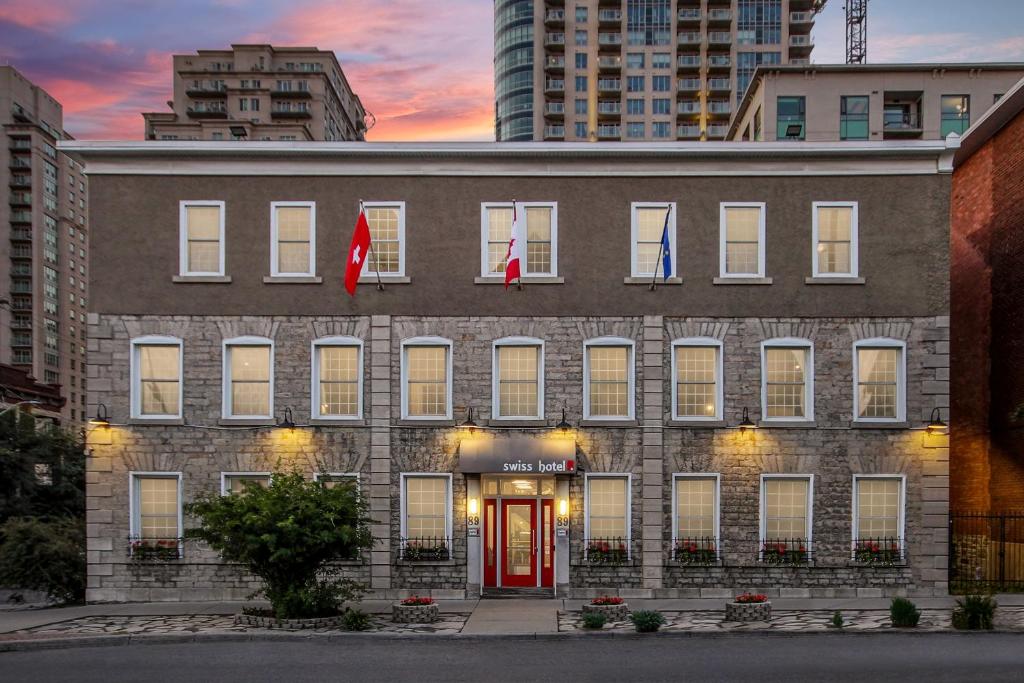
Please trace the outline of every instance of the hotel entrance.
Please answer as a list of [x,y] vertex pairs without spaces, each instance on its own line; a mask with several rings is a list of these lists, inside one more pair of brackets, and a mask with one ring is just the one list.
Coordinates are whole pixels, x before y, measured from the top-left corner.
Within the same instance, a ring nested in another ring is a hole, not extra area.
[[483,503],[482,533],[483,587],[488,588],[555,588],[555,477],[484,476],[481,480]]

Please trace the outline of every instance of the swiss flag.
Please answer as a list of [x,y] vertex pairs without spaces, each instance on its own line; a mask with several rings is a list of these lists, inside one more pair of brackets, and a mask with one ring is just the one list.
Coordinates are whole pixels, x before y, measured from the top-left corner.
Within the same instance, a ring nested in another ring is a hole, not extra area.
[[364,212],[360,210],[348,255],[345,278],[345,287],[350,295],[354,296],[360,275],[371,244],[371,237],[369,227]]

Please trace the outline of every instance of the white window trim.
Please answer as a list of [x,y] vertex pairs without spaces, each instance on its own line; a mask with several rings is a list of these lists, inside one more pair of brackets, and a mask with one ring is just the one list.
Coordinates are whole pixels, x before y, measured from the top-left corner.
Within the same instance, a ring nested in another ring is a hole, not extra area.
[[[275,413],[275,345],[273,339],[255,336],[244,336],[223,340],[222,345],[222,418],[227,419],[258,419],[273,420]],[[270,351],[269,366],[269,415],[246,415],[234,414],[231,402],[231,383],[230,348],[239,346],[269,346]]]
[[419,477],[443,478],[447,479],[446,490],[446,505],[445,536],[450,545],[453,541],[452,535],[453,515],[453,478],[451,473],[429,472],[402,472],[400,476],[400,535],[402,539],[408,538],[407,531],[407,489],[406,484],[408,479]]
[[[673,340],[671,346],[671,387],[672,415],[674,420],[693,421],[719,421],[723,419],[724,411],[724,346],[721,340],[708,337],[692,337]],[[683,416],[678,413],[678,384],[676,350],[680,347],[714,347],[716,351],[716,384],[715,393],[716,409],[714,416]]]
[[[361,420],[363,416],[364,366],[364,341],[358,338],[349,336],[329,336],[314,340],[311,344],[311,418],[327,420]],[[320,371],[319,348],[332,346],[357,347],[357,367],[358,371],[357,390],[357,406],[355,415],[320,414]]]
[[625,524],[627,557],[632,558],[631,542],[632,538],[632,501],[633,497],[632,488],[632,473],[622,473],[604,472],[596,473],[586,472],[585,476],[584,501],[584,539],[590,539],[590,506],[589,502],[590,490],[590,480],[600,478],[626,478],[625,503]]
[[[141,511],[139,507],[139,493],[137,489],[140,478],[146,477],[175,479],[177,484],[177,515],[178,537],[183,539],[184,535],[183,523],[182,472],[152,471],[129,471],[128,475],[129,491],[129,534],[132,539],[141,536]],[[179,559],[182,555],[182,545],[179,541],[178,552]]]
[[[583,404],[583,419],[590,421],[619,421],[635,419],[635,342],[631,339],[619,337],[604,336],[585,340],[583,359],[584,363]],[[627,363],[628,376],[627,397],[628,414],[624,416],[594,416],[590,414],[590,371],[589,348],[595,346],[628,346]]]
[[[492,404],[491,419],[500,420],[544,419],[545,413],[544,395],[545,343],[540,338],[513,336],[499,339],[494,341],[492,347]],[[533,415],[501,416],[499,408],[500,402],[500,371],[498,361],[499,347],[538,347],[537,388],[537,399],[538,413]]]
[[[402,201],[363,201],[362,206],[363,210],[374,208],[393,208],[398,209],[398,231],[399,253],[398,272],[393,273],[389,272],[379,274],[382,279],[401,277],[405,278],[406,252],[406,203]],[[373,257],[368,254],[364,262],[360,278],[370,278],[376,282],[377,271],[370,266],[375,257],[375,251]]]
[[[906,421],[906,387],[907,383],[906,374],[907,353],[906,342],[897,339],[880,337],[858,340],[853,343],[853,421],[859,423],[900,423]],[[897,414],[895,418],[866,417],[859,417],[859,351],[864,348],[875,348],[900,349],[900,359],[897,365]]]
[[[524,260],[521,266],[522,282],[529,282],[530,278],[547,278],[558,277],[558,203],[551,201],[536,201],[532,202],[514,202],[516,213],[525,221],[527,208],[551,208],[551,272],[529,272],[528,267],[527,250],[522,250]],[[512,208],[513,202],[482,202],[481,207],[481,277],[486,278],[503,277],[505,273],[489,271],[488,239],[489,231],[488,210],[494,208]],[[527,235],[526,240],[528,246],[529,240]],[[526,228],[524,224],[524,237]]]
[[[270,203],[271,217],[271,266],[270,271],[272,277],[286,278],[290,277],[305,278],[316,276],[316,201],[276,201]],[[309,270],[305,272],[283,272],[279,270],[279,243],[278,208],[287,208],[290,207],[305,207],[310,209],[309,242]]]
[[[761,421],[766,423],[777,422],[814,422],[814,412],[814,346],[812,341],[808,339],[787,337],[761,341]],[[805,366],[805,379],[804,384],[806,413],[805,417],[767,417],[767,371],[766,352],[767,348],[803,348],[807,350],[807,356]]]
[[672,528],[672,548],[674,549],[679,536],[679,524],[677,492],[676,482],[680,479],[714,479],[714,518],[713,531],[716,545],[715,549],[717,558],[723,557],[721,533],[720,528],[721,502],[720,498],[721,488],[721,475],[717,473],[673,473],[672,478],[671,504]]
[[313,481],[319,481],[322,477],[335,478],[349,477],[355,479],[357,491],[361,492],[362,483],[359,472],[340,472],[333,471],[329,472],[314,472],[313,477]]
[[[180,200],[179,205],[179,274],[183,277],[198,276],[202,277],[213,276],[225,276],[225,202],[217,200]],[[205,271],[189,271],[188,266],[188,236],[187,207],[219,207],[219,270],[215,272]]]
[[[720,278],[766,278],[766,202],[720,202]],[[727,273],[726,256],[726,212],[727,208],[759,208],[758,247],[758,269],[756,273]]]
[[[447,338],[432,336],[423,336],[406,339],[401,342],[400,376],[401,386],[401,419],[426,421],[449,420],[453,419],[452,393],[453,381],[453,341]],[[447,348],[446,357],[446,415],[410,416],[408,409],[408,375],[407,348],[413,346],[442,346]]]
[[854,550],[855,544],[859,537],[859,508],[858,481],[864,479],[896,479],[900,481],[899,494],[898,519],[897,523],[901,554],[904,554],[907,545],[905,524],[906,520],[906,474],[889,474],[881,473],[864,474],[853,474],[852,498],[851,511],[852,515],[851,530],[851,557],[855,556]]
[[[812,205],[812,276],[816,278],[854,278],[859,277],[859,227],[858,202],[854,201],[814,201]],[[819,271],[819,262],[817,250],[819,242],[819,227],[818,208],[851,208],[850,259],[851,272],[845,273],[823,273]]]
[[[182,418],[183,410],[183,391],[184,387],[183,366],[183,340],[177,337],[161,335],[149,335],[131,339],[130,378],[130,418],[135,419],[158,420],[174,420]],[[177,411],[172,414],[142,414],[140,351],[141,346],[177,346],[179,358],[178,369],[178,404]]]
[[650,278],[655,276],[655,272],[642,272],[638,270],[638,210],[646,208],[657,208],[667,210],[671,207],[669,223],[669,231],[670,253],[674,272],[670,274],[672,278],[680,277],[678,270],[677,249],[677,219],[676,202],[632,202],[630,206],[631,238],[631,277],[638,278]]
[[760,477],[759,529],[759,545],[758,549],[759,557],[762,550],[761,544],[766,540],[766,481],[772,479],[781,479],[804,480],[808,481],[807,496],[807,529],[806,548],[810,554],[813,550],[813,518],[814,474],[762,473]]
[[222,496],[229,494],[228,485],[228,479],[232,477],[256,477],[263,476],[268,477],[272,485],[272,472],[239,471],[232,471],[230,472],[221,472],[220,479],[220,491]]

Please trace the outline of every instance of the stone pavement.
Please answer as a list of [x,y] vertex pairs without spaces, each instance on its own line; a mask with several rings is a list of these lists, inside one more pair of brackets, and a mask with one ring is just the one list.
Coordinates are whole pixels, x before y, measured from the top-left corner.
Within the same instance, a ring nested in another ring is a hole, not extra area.
[[553,633],[558,631],[558,612],[562,601],[553,599],[493,599],[480,601],[470,617],[462,632],[468,635],[497,634],[517,634]]

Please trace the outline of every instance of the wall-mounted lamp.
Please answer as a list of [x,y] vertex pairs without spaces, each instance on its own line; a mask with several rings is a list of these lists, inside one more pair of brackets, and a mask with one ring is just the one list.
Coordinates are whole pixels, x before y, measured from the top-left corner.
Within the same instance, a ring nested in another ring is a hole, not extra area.
[[561,499],[558,504],[558,516],[563,517],[568,516],[568,501],[565,499]]
[[280,428],[294,430],[296,426],[293,420],[292,412],[289,406],[284,409],[284,414],[282,420],[276,425]]
[[742,415],[742,419],[738,425],[738,426],[741,431],[745,431],[749,429],[757,429],[757,424],[750,420],[747,407],[744,407]]
[[560,422],[555,425],[555,429],[560,432],[563,436],[567,435],[571,432],[573,428],[571,424],[567,421],[566,414],[566,410],[563,406],[562,412],[562,416]]
[[479,502],[477,498],[472,497],[467,500],[467,521],[470,526],[478,526],[480,523],[479,508]]
[[107,408],[104,404],[100,403],[97,407],[97,415],[89,421],[90,424],[99,427],[110,428],[110,423]]
[[926,429],[928,433],[934,433],[948,428],[948,426],[941,418],[941,413],[940,408],[936,407],[932,411],[929,422],[927,425]]
[[467,429],[470,433],[474,433],[478,427],[477,423],[473,420],[473,408],[469,407],[466,420],[460,425],[462,429]]

